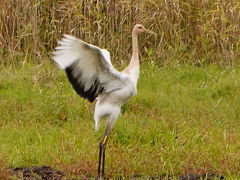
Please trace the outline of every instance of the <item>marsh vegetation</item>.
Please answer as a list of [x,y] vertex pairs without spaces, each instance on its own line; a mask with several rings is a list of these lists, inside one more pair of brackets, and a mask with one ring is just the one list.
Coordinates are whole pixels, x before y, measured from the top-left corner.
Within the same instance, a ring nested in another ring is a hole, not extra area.
[[165,174],[175,177],[188,174],[213,174],[222,175],[228,179],[238,179],[240,170],[240,72],[239,68],[240,50],[240,2],[232,0],[226,1],[221,0],[205,1],[165,1],[141,0],[132,2],[128,1],[95,1],[73,0],[69,1],[53,0],[39,0],[35,1],[27,0],[15,1],[1,0],[0,5],[0,141],[0,178],[10,177],[5,170],[11,167],[50,166],[64,172],[67,177],[90,178],[96,175],[98,151],[98,144],[104,130],[104,121],[99,132],[94,132],[93,111],[94,105],[79,97],[68,82],[64,72],[58,69],[50,59],[50,54],[63,33],[72,34],[88,42],[111,51],[113,64],[119,71],[129,62],[131,49],[131,28],[136,23],[141,23],[159,35],[155,37],[140,37],[141,61],[141,73],[137,96],[133,97],[123,108],[121,115],[111,135],[107,150],[106,167],[106,177],[158,176]]

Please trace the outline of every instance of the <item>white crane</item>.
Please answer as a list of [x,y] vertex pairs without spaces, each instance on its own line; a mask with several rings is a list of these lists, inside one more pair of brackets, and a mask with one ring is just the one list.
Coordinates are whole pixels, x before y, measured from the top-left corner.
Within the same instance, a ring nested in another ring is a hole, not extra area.
[[66,35],[58,42],[59,46],[55,48],[52,59],[63,69],[67,72],[68,79],[77,93],[82,97],[87,99],[91,102],[96,100],[94,116],[95,124],[95,130],[98,130],[99,126],[99,122],[103,117],[107,117],[107,123],[106,130],[100,143],[98,173],[98,178],[104,177],[105,152],[108,136],[112,129],[119,115],[122,105],[131,97],[137,93],[137,83],[139,76],[140,68],[139,64],[138,41],[138,35],[143,32],[155,34],[144,27],[143,25],[138,24],[134,26],[132,33],[132,50],[133,50],[130,64],[121,72],[117,71],[112,65],[110,58],[110,53],[106,50],[87,43],[79,39],[69,35]]

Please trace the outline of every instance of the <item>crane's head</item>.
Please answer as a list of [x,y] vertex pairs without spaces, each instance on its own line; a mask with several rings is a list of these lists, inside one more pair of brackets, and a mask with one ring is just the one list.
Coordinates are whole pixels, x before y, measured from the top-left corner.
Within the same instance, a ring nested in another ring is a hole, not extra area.
[[137,34],[141,33],[145,33],[143,32],[151,34],[157,34],[147,29],[142,25],[141,24],[137,24],[133,27],[133,31],[132,32]]

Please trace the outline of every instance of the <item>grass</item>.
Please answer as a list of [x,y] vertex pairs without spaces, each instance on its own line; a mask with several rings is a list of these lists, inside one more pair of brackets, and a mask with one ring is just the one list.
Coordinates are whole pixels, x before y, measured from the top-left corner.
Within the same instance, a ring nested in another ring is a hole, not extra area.
[[[239,154],[240,144],[240,105],[239,101],[240,95],[240,69],[226,69],[213,65],[202,67],[187,65],[168,65],[164,67],[143,63],[141,67],[141,76],[137,95],[130,100],[123,108],[121,115],[111,135],[107,149],[106,172],[107,177],[141,175],[152,175],[169,174],[175,176],[192,173],[214,173],[223,175],[232,179],[240,178],[240,158]],[[2,168],[25,166],[48,165],[66,172],[69,177],[94,177],[96,173],[98,153],[98,143],[104,131],[104,122],[102,122],[100,132],[94,133],[93,113],[94,105],[79,97],[73,90],[67,80],[63,71],[57,69],[55,65],[47,62],[41,65],[26,63],[21,66],[0,66],[0,151],[0,160]]]
[[240,3],[234,0],[226,1],[222,0],[202,1],[191,0],[187,1],[177,1],[173,0],[165,1],[144,0],[138,1],[115,1],[107,0],[104,4],[99,1],[73,0],[66,2],[60,0],[52,1],[48,0],[38,1],[25,0],[17,1],[2,0],[0,4],[0,138],[0,169],[0,179],[5,178],[4,172],[6,167],[12,167],[42,165],[48,165],[65,171],[69,177],[94,177],[96,173],[98,153],[98,143],[104,131],[104,121],[99,132],[94,133],[93,113],[94,105],[79,97],[73,90],[67,80],[65,74],[48,61],[50,53],[63,33],[72,34],[91,44],[110,50],[114,60],[114,64],[118,64],[122,69],[123,60],[128,58],[131,47],[131,30],[134,24],[141,23],[159,35],[154,37],[144,36],[139,38],[139,44],[141,51],[142,69],[137,96],[133,97],[122,109],[121,115],[111,135],[107,151],[107,177],[139,175],[152,175],[169,174],[175,176],[192,173],[214,173],[223,175],[230,179],[240,179],[240,158],[239,154],[240,144],[240,84],[239,56],[240,42],[239,24],[240,16]]

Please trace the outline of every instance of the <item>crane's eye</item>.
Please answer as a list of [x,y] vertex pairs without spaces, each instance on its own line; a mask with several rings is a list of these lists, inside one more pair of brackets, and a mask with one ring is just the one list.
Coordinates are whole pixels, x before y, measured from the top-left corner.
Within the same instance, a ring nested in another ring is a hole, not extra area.
[[137,27],[140,29],[142,29],[142,27]]

